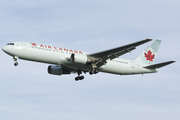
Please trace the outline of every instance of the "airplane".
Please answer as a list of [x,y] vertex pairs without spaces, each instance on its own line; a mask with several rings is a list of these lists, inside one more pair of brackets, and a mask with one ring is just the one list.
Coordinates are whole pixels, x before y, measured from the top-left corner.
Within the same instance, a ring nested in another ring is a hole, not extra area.
[[162,40],[156,40],[143,51],[137,58],[133,60],[129,60],[120,58],[119,57],[134,50],[139,46],[150,41],[152,41],[152,39],[146,39],[126,45],[111,49],[100,52],[93,53],[89,53],[76,50],[68,49],[60,47],[56,47],[47,45],[39,44],[28,42],[15,42],[9,43],[2,48],[3,51],[9,55],[12,56],[15,62],[14,65],[17,66],[18,64],[17,60],[20,59],[31,61],[40,62],[50,64],[47,69],[49,74],[56,75],[62,75],[66,74],[77,73],[78,75],[75,79],[76,81],[85,79],[83,78],[85,77],[80,75],[84,72],[85,73],[89,72],[90,75],[95,74],[99,72],[103,72],[108,73],[120,75],[128,75],[139,74],[154,73],[158,72],[158,68],[160,68],[175,62],[176,61],[171,61],[155,64],[154,63],[161,41]]

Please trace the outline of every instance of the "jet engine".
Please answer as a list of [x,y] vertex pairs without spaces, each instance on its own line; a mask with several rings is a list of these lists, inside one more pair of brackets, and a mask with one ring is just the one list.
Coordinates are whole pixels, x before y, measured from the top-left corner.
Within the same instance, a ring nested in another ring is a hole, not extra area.
[[89,62],[87,56],[86,55],[78,54],[73,54],[75,53],[71,54],[70,59],[70,60],[72,63],[76,63],[87,64],[85,63]]
[[56,66],[50,65],[48,68],[48,73],[50,74],[57,75],[68,74],[72,73],[69,71],[64,69],[60,66]]

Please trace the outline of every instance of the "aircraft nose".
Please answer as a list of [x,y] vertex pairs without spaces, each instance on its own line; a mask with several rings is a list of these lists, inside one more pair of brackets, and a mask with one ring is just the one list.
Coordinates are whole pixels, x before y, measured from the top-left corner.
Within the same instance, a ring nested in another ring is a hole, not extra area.
[[13,50],[11,46],[6,45],[6,47],[5,45],[2,49],[6,54],[13,55]]
[[1,49],[4,51],[5,51],[5,46]]
[[7,50],[7,46],[5,46],[1,49],[5,52],[7,52],[8,48]]

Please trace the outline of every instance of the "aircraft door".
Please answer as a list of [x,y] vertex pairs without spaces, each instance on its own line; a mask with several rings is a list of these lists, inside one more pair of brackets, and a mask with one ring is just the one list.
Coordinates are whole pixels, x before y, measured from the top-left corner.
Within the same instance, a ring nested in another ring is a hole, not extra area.
[[21,45],[23,50],[27,49],[26,48],[26,44],[25,43],[21,43],[23,44]]
[[131,67],[134,68],[135,68],[135,65],[134,61],[131,61]]

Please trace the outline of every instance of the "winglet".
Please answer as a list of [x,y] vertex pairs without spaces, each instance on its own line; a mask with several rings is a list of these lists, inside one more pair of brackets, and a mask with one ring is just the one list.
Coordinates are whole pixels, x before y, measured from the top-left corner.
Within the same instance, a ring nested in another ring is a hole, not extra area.
[[177,61],[167,61],[169,62],[165,62],[161,63],[148,66],[146,66],[143,68],[152,69],[160,68],[173,63]]
[[147,38],[146,40],[150,41],[154,39]]

